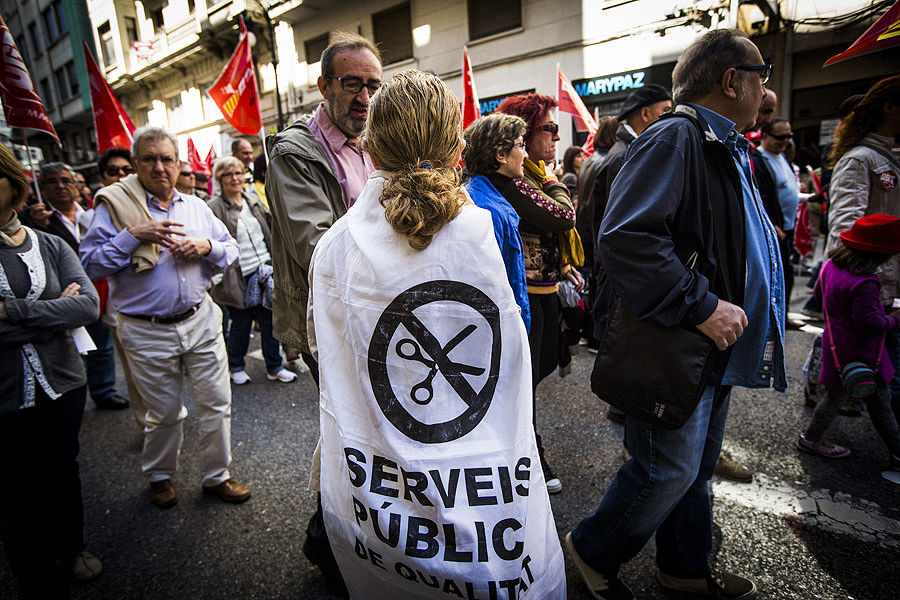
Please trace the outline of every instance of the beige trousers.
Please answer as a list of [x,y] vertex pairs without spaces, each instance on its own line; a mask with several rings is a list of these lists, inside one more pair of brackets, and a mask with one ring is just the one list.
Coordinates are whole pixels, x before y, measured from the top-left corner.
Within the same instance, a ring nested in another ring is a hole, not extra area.
[[201,461],[203,485],[212,486],[228,479],[231,459],[230,427],[231,415],[231,393],[226,350],[222,334],[222,315],[220,310],[207,296],[198,311],[188,319],[174,324],[158,324],[118,314],[117,334],[130,371],[145,406],[144,444],[142,458],[142,471],[151,482],[170,479],[177,469],[180,449],[183,437],[183,420],[188,414],[183,402],[184,376],[190,380],[192,396],[197,406],[199,421]]

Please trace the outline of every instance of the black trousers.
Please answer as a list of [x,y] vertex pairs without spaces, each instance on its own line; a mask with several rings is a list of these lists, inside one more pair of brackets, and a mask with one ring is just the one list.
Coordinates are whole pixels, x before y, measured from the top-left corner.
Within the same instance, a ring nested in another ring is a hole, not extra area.
[[71,559],[84,548],[81,485],[77,460],[79,449],[78,439],[85,404],[86,388],[82,386],[52,401],[38,385],[35,407],[0,414],[0,531],[12,572],[21,584],[25,598],[45,600],[68,599]]
[[[317,509],[308,522],[305,539],[302,550],[307,559],[319,568],[326,580],[327,586],[332,593],[341,597],[347,597],[347,591],[339,568],[333,554],[325,527],[321,499],[321,492],[317,497]],[[319,386],[319,371],[317,361],[308,353],[301,353],[302,359],[308,367],[318,389]]]

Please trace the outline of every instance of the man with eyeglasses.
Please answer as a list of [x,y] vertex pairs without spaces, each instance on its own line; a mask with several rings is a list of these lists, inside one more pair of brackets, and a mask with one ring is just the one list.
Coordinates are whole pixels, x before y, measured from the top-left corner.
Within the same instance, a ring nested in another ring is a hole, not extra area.
[[[378,49],[370,40],[356,34],[339,32],[334,35],[321,57],[321,74],[316,83],[324,99],[311,116],[305,117],[287,129],[267,139],[269,161],[265,189],[272,215],[272,257],[275,282],[273,296],[273,333],[286,347],[298,349],[318,386],[318,366],[310,353],[306,317],[309,288],[307,277],[312,253],[319,238],[356,201],[374,167],[368,154],[357,145],[364,130],[369,102],[381,85],[382,66]],[[347,593],[326,537],[320,505],[309,524],[303,550],[308,559],[320,568],[334,591]]]
[[[767,214],[775,227],[779,241],[780,256],[784,273],[785,306],[789,306],[794,279],[794,273],[791,261],[793,247],[796,213],[800,198],[799,182],[784,153],[793,136],[790,122],[783,118],[773,118],[761,127],[760,147],[753,152],[752,159],[761,197]],[[787,317],[786,328],[799,330],[804,324]]]
[[97,192],[94,218],[79,250],[82,263],[91,279],[109,278],[109,300],[117,314],[117,334],[131,372],[145,405],[142,471],[149,481],[151,502],[160,508],[170,508],[179,500],[171,479],[176,471],[182,439],[183,420],[188,415],[182,400],[186,374],[198,412],[203,493],[211,494],[228,503],[247,501],[251,491],[230,477],[231,449],[231,391],[220,311],[208,296],[212,275],[239,260],[239,246],[202,199],[178,191],[174,186],[181,165],[174,136],[163,129],[149,126],[135,130],[133,153],[137,177],[130,176]]
[[621,467],[595,511],[566,536],[566,546],[594,598],[632,600],[635,596],[619,578],[620,567],[639,553],[650,537],[655,535],[657,579],[665,589],[731,600],[755,598],[757,586],[747,578],[711,567],[712,531],[710,481],[721,450],[732,386],[786,388],[783,338],[784,300],[777,237],[764,212],[753,182],[747,140],[741,133],[754,125],[771,65],[765,64],[757,47],[741,31],[722,29],[708,32],[693,42],[680,57],[673,72],[673,96],[679,107],[648,127],[632,144],[627,159],[613,184],[598,236],[597,257],[607,278],[599,288],[601,358],[607,351],[606,331],[620,328],[609,320],[615,306],[623,307],[633,318],[661,328],[696,330],[711,342],[663,351],[650,336],[624,336],[617,345],[631,356],[647,355],[653,359],[640,369],[606,369],[594,389],[641,385],[646,382],[671,380],[671,371],[697,369],[700,398],[692,408],[687,397],[673,395],[671,386],[659,385],[656,408],[677,402],[689,415],[683,424],[672,430],[637,413],[627,415],[625,434],[631,458]]
[[[61,237],[77,254],[83,229],[78,226],[88,214],[80,204],[73,169],[64,163],[50,163],[42,167],[38,181],[45,204],[36,204],[23,211],[20,218],[24,225]],[[102,316],[86,327],[97,348],[84,357],[89,393],[97,408],[103,410],[120,410],[128,407],[128,401],[119,394],[116,388],[116,377],[113,338]]]

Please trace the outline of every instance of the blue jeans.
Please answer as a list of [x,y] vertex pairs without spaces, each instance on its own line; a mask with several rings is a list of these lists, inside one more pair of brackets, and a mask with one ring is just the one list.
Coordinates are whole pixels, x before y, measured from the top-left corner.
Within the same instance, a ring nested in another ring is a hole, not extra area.
[[116,394],[115,348],[111,331],[101,317],[85,327],[92,338],[97,349],[88,353],[83,359],[85,365],[87,377],[87,384],[91,397],[95,402],[105,400]]
[[259,306],[244,309],[228,306],[231,321],[230,332],[227,342],[229,369],[232,372],[245,370],[245,358],[249,345],[249,341],[253,318],[259,322],[261,333],[261,346],[268,374],[274,374],[280,371],[282,367],[279,342],[272,335],[272,311]]
[[709,558],[712,544],[712,524],[709,482],[717,462],[723,440],[731,388],[727,386],[708,386],[694,413],[680,429],[672,431],[650,425],[628,416],[625,428],[626,445],[633,458],[622,466],[593,514],[582,521],[572,532],[573,543],[580,557],[595,570],[608,577],[617,577],[620,566],[635,556],[655,532],[657,548],[656,564],[664,573],[681,578],[702,578],[710,574]]

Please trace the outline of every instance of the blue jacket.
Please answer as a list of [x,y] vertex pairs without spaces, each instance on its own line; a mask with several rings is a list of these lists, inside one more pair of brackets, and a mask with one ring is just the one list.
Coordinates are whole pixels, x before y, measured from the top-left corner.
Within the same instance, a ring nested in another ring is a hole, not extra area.
[[[614,291],[636,318],[649,320],[664,327],[684,326],[693,329],[714,313],[719,297],[737,305],[743,305],[745,278],[745,219],[740,176],[728,149],[712,134],[707,123],[695,111],[690,115],[670,113],[649,127],[629,147],[622,170],[614,180],[598,236],[597,259],[602,267],[594,310],[597,339],[603,340]],[[715,350],[710,385],[719,385],[731,353],[730,348],[724,352]],[[684,268],[694,253],[698,253],[693,268]]]
[[525,272],[523,244],[518,230],[520,218],[516,211],[484,175],[475,175],[467,185],[468,193],[476,205],[487,210],[491,213],[495,236],[506,268],[507,277],[517,303],[520,307],[526,330],[530,330],[530,314]]

